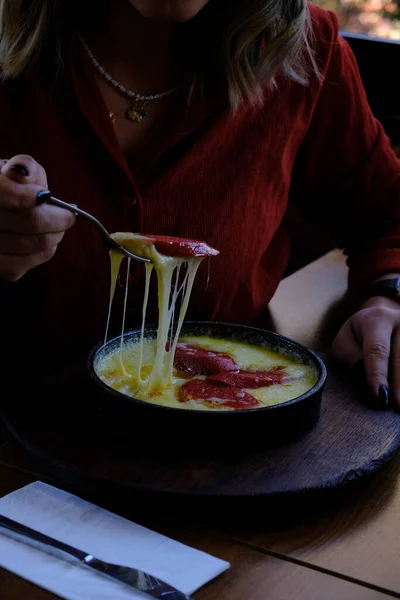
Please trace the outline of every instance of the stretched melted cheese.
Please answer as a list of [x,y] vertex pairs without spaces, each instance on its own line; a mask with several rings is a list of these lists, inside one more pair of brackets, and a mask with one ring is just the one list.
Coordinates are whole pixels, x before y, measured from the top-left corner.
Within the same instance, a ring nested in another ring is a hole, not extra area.
[[[135,372],[128,373],[124,364],[122,349],[123,339],[123,331],[121,338],[121,349],[119,355],[121,371],[125,377],[131,376],[137,386],[137,392],[143,397],[153,396],[169,386],[173,380],[173,359],[180,332],[187,309],[196,273],[203,257],[178,257],[164,256],[157,252],[154,244],[145,237],[131,233],[116,233],[111,236],[122,246],[137,256],[150,259],[151,263],[145,263],[146,273],[145,290],[142,314],[142,330],[140,344],[139,358],[134,366]],[[142,370],[145,322],[151,276],[154,268],[158,282],[158,303],[159,315],[155,357],[152,370],[149,375],[142,377]],[[112,304],[118,274],[122,263],[123,255],[115,251],[110,251],[111,261],[111,286],[108,318],[107,323],[109,323]],[[180,303],[179,314],[175,331],[173,331],[175,312],[179,299]],[[125,321],[127,294],[127,288],[125,295],[124,317]]]

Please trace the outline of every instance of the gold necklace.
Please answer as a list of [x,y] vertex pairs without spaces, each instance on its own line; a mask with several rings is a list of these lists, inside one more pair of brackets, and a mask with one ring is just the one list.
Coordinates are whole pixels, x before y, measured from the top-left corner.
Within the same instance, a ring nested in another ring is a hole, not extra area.
[[[88,46],[81,36],[78,36],[89,58],[94,66],[97,70],[109,84],[129,99],[129,105],[125,113],[126,118],[132,122],[140,123],[148,114],[145,108],[148,102],[154,100],[170,95],[182,87],[183,83],[173,88],[161,93],[145,95],[138,94],[122,85],[110,74],[105,70],[97,60]],[[115,125],[116,120],[116,116],[114,112],[109,112],[110,118]]]

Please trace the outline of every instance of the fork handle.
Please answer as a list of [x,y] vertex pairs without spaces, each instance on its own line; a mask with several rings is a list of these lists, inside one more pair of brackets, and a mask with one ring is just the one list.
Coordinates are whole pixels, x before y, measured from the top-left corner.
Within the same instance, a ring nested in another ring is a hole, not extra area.
[[64,543],[39,532],[4,516],[0,515],[0,527],[7,529],[36,541],[58,549],[67,553],[82,561],[88,554]]
[[94,217],[90,214],[77,207],[72,205],[57,198],[53,196],[49,190],[45,190],[38,193],[36,199],[36,205],[40,205],[46,203],[63,208],[72,212],[76,215],[80,215],[90,220],[100,231],[107,240],[109,244],[110,235],[103,225]]
[[40,205],[46,203],[54,205],[63,208],[72,212],[76,215],[81,215],[91,219],[97,226],[102,225],[95,218],[76,206],[74,206],[57,198],[52,195],[50,191],[45,190],[38,193],[36,199],[36,205]]
[[38,193],[36,199],[36,205],[40,205],[47,202],[51,202],[52,196],[51,192],[48,190],[43,190]]
[[113,239],[109,233],[102,224],[102,223],[90,214],[77,207],[67,203],[53,196],[50,191],[46,190],[39,192],[36,198],[36,205],[40,205],[46,203],[57,206],[70,211],[77,215],[81,215],[89,220],[98,228],[104,239],[108,248],[115,250],[124,255],[144,263],[149,263],[150,259],[138,256],[128,251]]

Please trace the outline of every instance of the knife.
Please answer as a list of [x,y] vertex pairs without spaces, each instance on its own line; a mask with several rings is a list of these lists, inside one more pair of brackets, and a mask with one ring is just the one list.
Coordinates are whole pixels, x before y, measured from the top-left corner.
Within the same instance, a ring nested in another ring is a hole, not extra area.
[[162,600],[192,600],[191,598],[176,589],[165,582],[147,573],[137,569],[105,562],[81,550],[59,541],[12,520],[4,516],[0,515],[0,527],[10,530],[16,533],[46,545],[63,551],[76,558],[82,563],[106,576],[110,577],[137,590],[146,594],[150,597]]

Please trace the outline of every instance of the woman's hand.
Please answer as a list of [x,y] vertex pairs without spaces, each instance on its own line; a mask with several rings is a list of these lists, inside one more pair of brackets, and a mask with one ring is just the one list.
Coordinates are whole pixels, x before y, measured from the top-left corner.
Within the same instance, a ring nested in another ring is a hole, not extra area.
[[359,361],[363,360],[368,386],[383,407],[389,403],[388,389],[396,407],[400,408],[400,304],[393,300],[383,297],[376,296],[366,301],[358,311],[351,316],[341,328],[333,343],[333,351],[336,356],[351,366],[355,366]]
[[0,160],[0,279],[4,279],[14,282],[21,278],[26,272],[52,258],[65,232],[75,223],[75,216],[70,211],[44,204],[36,207],[36,199],[38,192],[47,189],[47,179],[45,171],[32,157],[24,155],[18,155],[9,160]]

